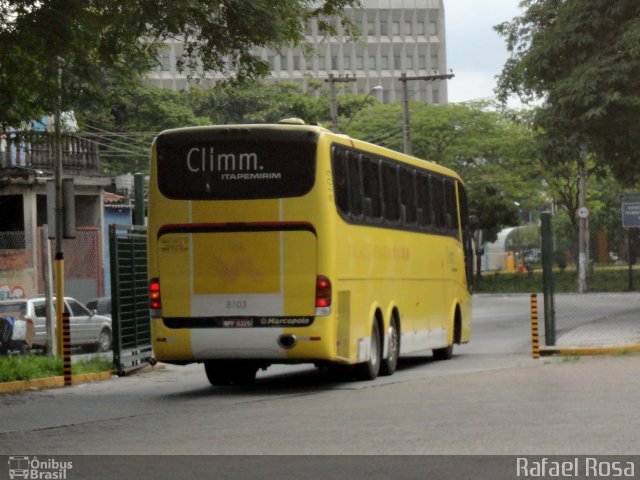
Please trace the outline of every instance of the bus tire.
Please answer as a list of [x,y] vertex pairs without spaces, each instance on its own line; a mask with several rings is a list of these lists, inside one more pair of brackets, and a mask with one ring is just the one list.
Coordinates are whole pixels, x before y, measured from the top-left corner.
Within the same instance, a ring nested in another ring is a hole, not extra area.
[[204,364],[205,372],[208,380],[213,386],[231,385],[231,379],[229,374],[229,370],[224,366],[222,362],[214,361],[205,361]]
[[454,345],[452,344],[448,346],[443,348],[437,349],[433,349],[433,355],[434,359],[439,361],[451,359],[453,355],[453,351]]
[[354,370],[355,378],[358,380],[366,381],[376,379],[380,371],[382,351],[381,342],[380,328],[377,320],[374,320],[370,339],[371,343],[369,360],[363,363],[356,365]]
[[452,344],[444,348],[436,349],[433,350],[433,355],[435,360],[448,360],[452,358],[453,354],[454,344],[458,343],[459,345],[461,342],[461,334],[462,324],[460,308],[456,307],[455,317],[453,323],[453,328],[454,330]]
[[254,383],[258,369],[253,363],[245,362],[204,361],[205,372],[210,383],[215,386],[242,385],[250,385]]
[[388,338],[388,351],[387,358],[382,359],[380,370],[380,374],[386,376],[392,375],[396,371],[400,352],[400,334],[397,319],[392,318],[389,329]]

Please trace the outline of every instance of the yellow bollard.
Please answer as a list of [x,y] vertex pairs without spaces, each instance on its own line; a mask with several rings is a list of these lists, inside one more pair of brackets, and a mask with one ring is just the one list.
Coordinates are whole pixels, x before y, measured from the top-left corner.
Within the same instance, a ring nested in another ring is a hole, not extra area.
[[538,314],[537,299],[537,294],[531,294],[530,298],[531,308],[531,320],[532,342],[532,356],[535,360],[540,357],[539,342]]
[[64,385],[68,386],[72,384],[72,373],[71,350],[71,346],[70,317],[68,312],[64,312],[62,318],[63,360],[63,365]]

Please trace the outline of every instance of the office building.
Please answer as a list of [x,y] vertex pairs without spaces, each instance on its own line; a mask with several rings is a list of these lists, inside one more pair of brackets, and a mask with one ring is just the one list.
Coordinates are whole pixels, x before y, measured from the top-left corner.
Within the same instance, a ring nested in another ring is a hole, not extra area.
[[[307,90],[310,79],[325,80],[332,74],[338,78],[354,77],[355,81],[340,83],[343,89],[355,94],[366,94],[379,85],[383,87],[371,93],[384,103],[400,101],[402,97],[402,83],[398,80],[403,72],[409,77],[447,73],[446,53],[445,16],[443,0],[362,0],[362,8],[348,9],[346,13],[360,29],[360,38],[352,42],[346,37],[340,22],[336,21],[337,37],[328,38],[318,33],[317,21],[310,22],[306,29],[306,42],[315,48],[315,55],[306,55],[303,47],[287,49],[281,54],[260,47],[255,53],[271,65],[271,74],[265,81],[292,81],[300,83]],[[149,82],[159,86],[180,90],[194,83],[210,84],[223,77],[218,74],[209,74],[206,79],[187,79],[186,73],[180,73],[176,68],[176,60],[182,53],[182,44],[178,41],[168,42],[162,54],[161,65],[149,74]],[[414,101],[424,101],[434,103],[447,103],[447,80],[415,80],[408,82],[409,98]]]

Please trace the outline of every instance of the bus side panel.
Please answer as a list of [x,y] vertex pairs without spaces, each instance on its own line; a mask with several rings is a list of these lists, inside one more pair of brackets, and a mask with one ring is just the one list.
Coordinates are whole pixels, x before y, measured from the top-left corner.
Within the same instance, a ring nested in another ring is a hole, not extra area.
[[[164,255],[178,278],[186,278],[188,265],[183,262],[181,252],[188,248],[186,234],[181,238],[177,238],[173,245],[169,242],[162,244],[157,237],[160,219],[170,222],[181,223],[189,214],[189,202],[172,201],[158,194],[156,190],[151,188],[149,203],[162,215],[151,215],[148,229],[149,273],[150,278],[160,277],[158,258],[158,251],[164,249]],[[191,361],[192,355],[190,333],[187,329],[168,329],[159,318],[151,318],[152,340],[155,358],[160,361]],[[161,280],[161,290],[166,291],[174,291],[186,298],[188,293],[187,284],[170,277]],[[152,177],[155,169],[155,162],[152,162]]]
[[[399,314],[401,333],[401,352],[405,354],[446,347],[453,339],[452,301],[460,297],[463,317],[463,338],[469,338],[470,324],[468,295],[464,283],[464,270],[457,240],[447,236],[388,230],[374,230],[370,227],[343,224],[337,227],[336,245],[337,285],[337,330],[340,357],[346,357],[352,362],[358,359],[357,349],[360,342],[369,335],[375,305],[379,306],[384,318],[385,331],[391,320],[391,313],[395,307]],[[346,306],[341,303],[348,301]]]

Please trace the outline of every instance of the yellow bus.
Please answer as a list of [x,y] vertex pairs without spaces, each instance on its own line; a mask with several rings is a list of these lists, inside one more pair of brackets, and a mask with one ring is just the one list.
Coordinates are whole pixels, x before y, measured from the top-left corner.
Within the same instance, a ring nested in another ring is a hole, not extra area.
[[245,125],[184,128],[162,132],[153,143],[148,211],[148,247],[152,341],[156,360],[174,364],[203,363],[207,377],[213,385],[253,383],[258,370],[277,363],[310,363],[349,372],[350,378],[365,380],[394,373],[400,356],[427,352],[437,359],[451,358],[453,345],[470,341],[471,328],[470,259],[466,198],[461,178],[449,169],[314,126],[286,123],[271,125]]

